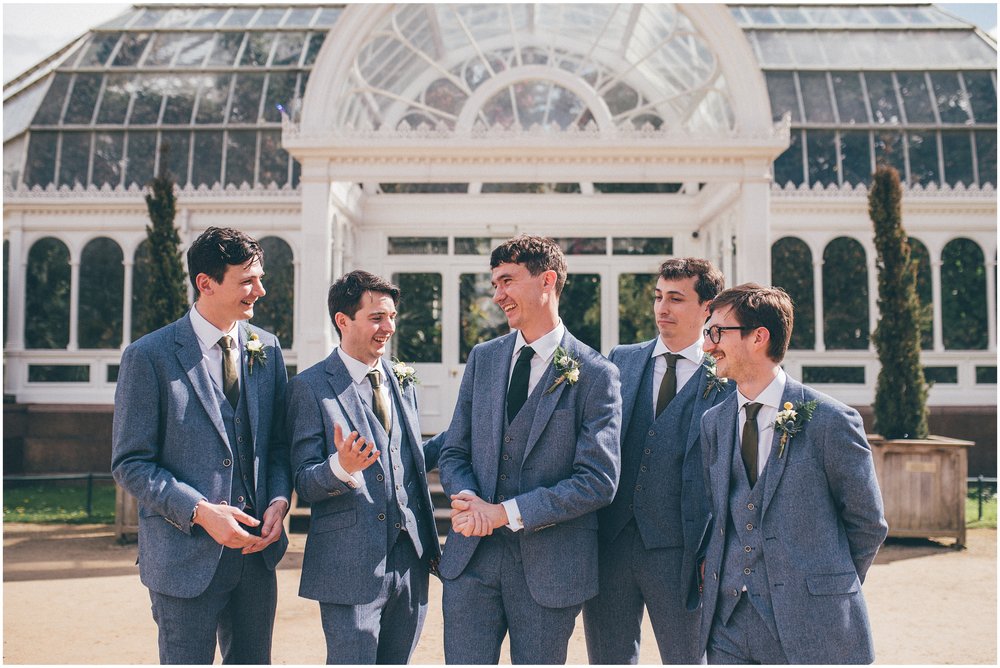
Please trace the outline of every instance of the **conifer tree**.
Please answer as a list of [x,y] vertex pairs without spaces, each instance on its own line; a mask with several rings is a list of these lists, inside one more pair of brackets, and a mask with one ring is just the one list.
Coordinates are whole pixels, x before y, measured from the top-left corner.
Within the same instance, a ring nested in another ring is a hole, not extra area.
[[[141,333],[148,333],[168,324],[184,315],[188,308],[186,276],[180,249],[180,239],[174,223],[176,211],[176,201],[173,177],[164,167],[150,184],[150,192],[145,197],[151,223],[146,227],[149,250],[146,269],[142,273],[146,278],[145,285],[135,285],[137,295],[136,330]],[[164,153],[160,161],[167,161]]]

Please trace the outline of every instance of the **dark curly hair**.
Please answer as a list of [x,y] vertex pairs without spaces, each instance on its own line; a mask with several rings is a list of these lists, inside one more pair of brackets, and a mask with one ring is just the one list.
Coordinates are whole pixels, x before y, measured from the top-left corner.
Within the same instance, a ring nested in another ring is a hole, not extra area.
[[355,270],[343,276],[333,283],[328,292],[328,309],[329,315],[340,337],[341,331],[335,320],[335,316],[338,312],[343,313],[353,320],[355,315],[360,308],[362,296],[368,291],[389,295],[392,299],[394,304],[399,305],[400,290],[397,286],[374,274],[361,270]]
[[506,241],[492,251],[490,262],[491,269],[505,263],[514,263],[524,265],[532,276],[536,276],[545,271],[551,270],[557,273],[555,288],[556,298],[560,296],[566,281],[567,271],[567,264],[562,249],[552,238],[522,234]]

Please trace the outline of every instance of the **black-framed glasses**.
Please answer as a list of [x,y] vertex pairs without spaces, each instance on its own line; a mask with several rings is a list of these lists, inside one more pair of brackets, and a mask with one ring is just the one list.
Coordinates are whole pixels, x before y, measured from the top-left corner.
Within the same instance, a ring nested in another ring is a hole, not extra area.
[[724,331],[733,330],[750,330],[757,329],[754,327],[742,326],[724,326],[714,325],[702,331],[706,338],[710,339],[712,343],[717,344],[721,343],[722,334]]

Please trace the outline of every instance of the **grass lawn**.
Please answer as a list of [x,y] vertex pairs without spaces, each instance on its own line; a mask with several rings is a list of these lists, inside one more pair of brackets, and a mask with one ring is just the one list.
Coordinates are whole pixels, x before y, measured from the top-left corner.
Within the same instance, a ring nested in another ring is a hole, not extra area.
[[979,515],[979,508],[977,499],[974,497],[966,499],[966,524],[968,528],[997,528],[997,519],[998,505],[996,496],[984,497],[983,506],[983,515],[981,520],[978,519]]
[[85,483],[76,483],[5,485],[3,493],[3,522],[46,523],[113,523],[115,514],[115,487],[113,483],[104,481],[93,483],[92,515],[86,513],[87,501],[87,488]]

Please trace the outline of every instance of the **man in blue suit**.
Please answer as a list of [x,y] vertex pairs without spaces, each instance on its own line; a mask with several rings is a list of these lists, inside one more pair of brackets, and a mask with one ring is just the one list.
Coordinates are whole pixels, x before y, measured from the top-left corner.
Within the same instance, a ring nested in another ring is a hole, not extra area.
[[476,346],[469,355],[456,409],[440,459],[442,485],[453,500],[452,525],[441,562],[446,663],[498,663],[503,639],[509,630],[511,660],[515,663],[565,663],[569,639],[583,602],[597,593],[597,509],[612,502],[618,479],[621,405],[617,370],[605,358],[570,335],[558,315],[559,297],[566,278],[566,262],[561,250],[552,239],[521,235],[494,248],[491,256],[493,300],[503,310],[514,332]]
[[718,373],[736,382],[738,391],[703,416],[701,431],[705,476],[711,502],[712,525],[705,539],[703,618],[700,645],[707,648],[708,663],[745,664],[860,664],[874,662],[871,632],[861,586],[887,531],[881,496],[862,422],[857,411],[788,377],[780,366],[792,332],[794,306],[782,289],[746,284],[721,292],[713,302],[704,348],[717,359]]
[[615,347],[609,358],[620,370],[622,382],[623,422],[621,432],[622,468],[620,483],[613,504],[598,511],[600,544],[599,559],[599,594],[585,603],[583,611],[589,660],[593,664],[637,664],[643,608],[648,610],[663,664],[698,664],[703,652],[697,647],[701,611],[687,608],[688,597],[697,595],[693,561],[706,520],[708,506],[702,476],[702,460],[698,437],[702,414],[733,392],[732,385],[715,377],[713,361],[702,351],[702,335],[711,302],[724,285],[723,275],[708,261],[695,258],[672,258],[661,265],[655,288],[653,311],[659,337],[644,343]]
[[283,422],[286,372],[278,340],[271,333],[240,323],[252,317],[256,301],[263,296],[263,254],[257,242],[239,230],[212,228],[200,236],[188,251],[188,269],[198,298],[187,315],[129,345],[122,357],[115,399],[112,470],[117,483],[139,501],[139,564],[141,579],[150,592],[153,616],[158,626],[159,654],[161,663],[212,664],[218,641],[224,663],[269,664],[276,599],[275,567],[288,545],[281,525],[292,490]]
[[422,446],[412,368],[388,363],[383,357],[395,327],[400,288],[375,275],[357,269],[337,280],[328,291],[328,312],[341,340],[339,346],[323,361],[298,374],[289,382],[287,418],[296,491],[311,507],[311,523],[305,549],[299,595],[319,602],[329,664],[406,664],[417,643],[427,610],[429,573],[441,555],[425,473],[436,465],[440,436]]

